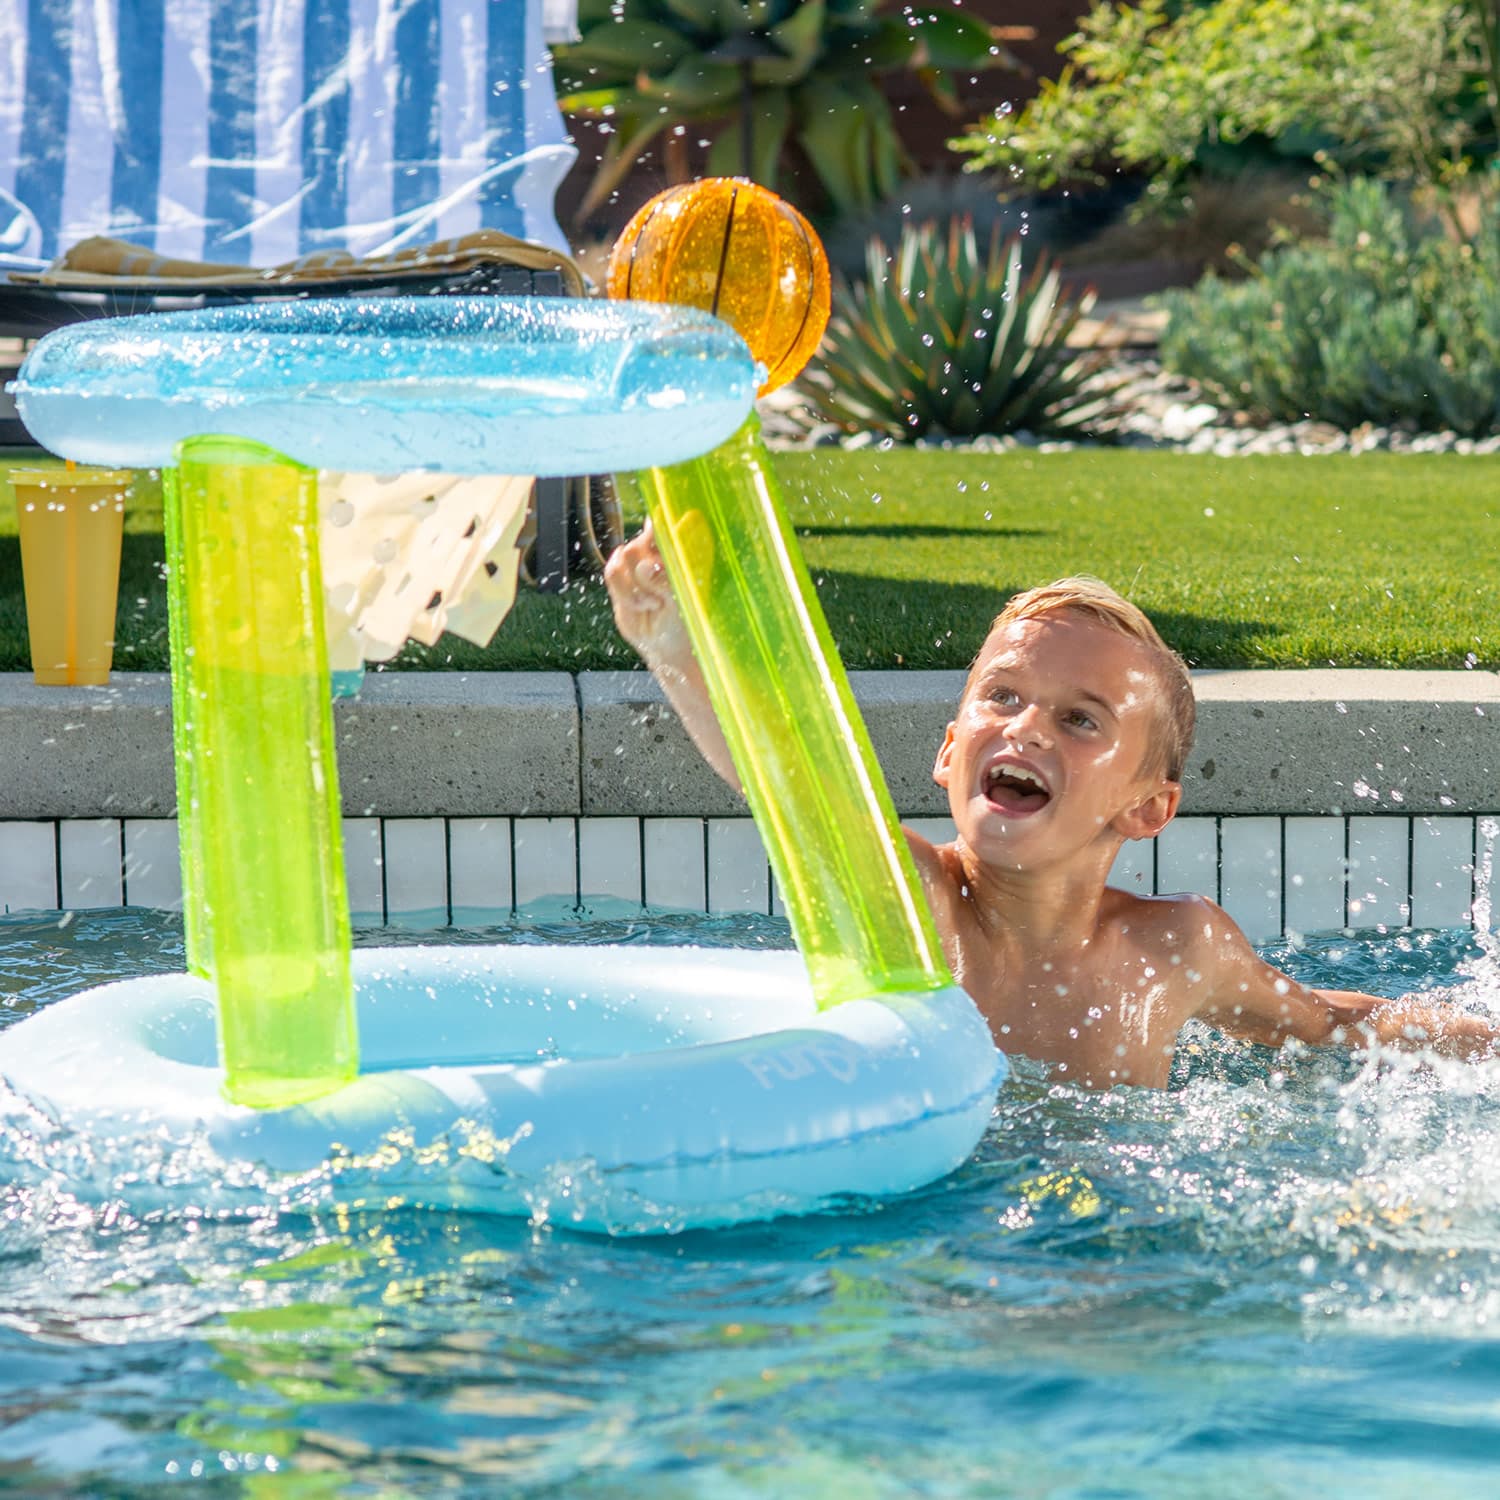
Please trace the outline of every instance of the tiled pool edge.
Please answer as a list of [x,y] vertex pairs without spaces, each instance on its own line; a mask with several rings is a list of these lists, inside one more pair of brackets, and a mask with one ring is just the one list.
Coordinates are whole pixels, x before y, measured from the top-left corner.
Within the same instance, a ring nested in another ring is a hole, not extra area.
[[[631,672],[570,674],[372,674],[360,698],[337,708],[351,904],[364,918],[436,926],[478,911],[596,909],[776,910],[766,859],[741,804],[705,770],[649,677]],[[1500,807],[1500,676],[1490,673],[1228,672],[1199,674],[1200,735],[1185,783],[1184,813],[1155,844],[1123,850],[1116,878],[1143,890],[1196,890],[1218,897],[1256,939],[1349,926],[1467,926],[1487,817]],[[120,674],[108,689],[41,689],[20,673],[0,676],[0,909],[63,909],[123,903],[169,907],[180,900],[171,778],[170,693],[165,676]],[[946,820],[929,765],[962,677],[959,673],[853,673],[854,687],[902,816],[939,834]]]

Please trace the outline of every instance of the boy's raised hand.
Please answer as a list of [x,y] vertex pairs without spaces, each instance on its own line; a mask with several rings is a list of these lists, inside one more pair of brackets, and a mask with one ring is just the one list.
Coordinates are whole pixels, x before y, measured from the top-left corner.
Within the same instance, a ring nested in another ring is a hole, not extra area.
[[621,634],[651,668],[681,669],[685,659],[691,660],[691,646],[648,520],[639,534],[616,549],[608,559],[604,573],[616,624]]
[[664,690],[688,732],[711,767],[734,789],[740,790],[738,774],[709,700],[708,692],[648,521],[638,535],[615,550],[607,561],[604,575],[619,633],[639,653]]

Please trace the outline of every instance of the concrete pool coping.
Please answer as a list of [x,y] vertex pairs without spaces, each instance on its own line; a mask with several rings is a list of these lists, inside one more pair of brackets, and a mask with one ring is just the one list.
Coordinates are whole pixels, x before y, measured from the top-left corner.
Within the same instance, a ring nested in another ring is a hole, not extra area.
[[[359,697],[334,706],[345,813],[365,817],[734,817],[746,809],[703,765],[654,682],[640,670],[607,672],[475,673],[370,672]],[[1200,729],[1184,782],[1184,815],[1483,814],[1500,809],[1500,673],[1480,671],[1208,671],[1194,674]],[[106,688],[38,687],[25,672],[0,677],[0,819],[163,818],[174,813],[170,683],[165,674],[116,674]],[[899,812],[907,816],[942,816],[947,807],[930,778],[932,759],[963,680],[959,671],[863,671],[850,677]]]

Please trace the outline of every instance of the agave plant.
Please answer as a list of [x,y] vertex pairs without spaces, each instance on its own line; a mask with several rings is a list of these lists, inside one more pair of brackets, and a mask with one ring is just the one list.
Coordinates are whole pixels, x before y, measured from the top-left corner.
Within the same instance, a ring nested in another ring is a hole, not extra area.
[[606,200],[646,148],[662,131],[688,123],[719,130],[707,164],[712,175],[745,174],[773,189],[783,148],[793,139],[802,147],[836,211],[867,208],[892,191],[909,166],[891,111],[874,75],[897,68],[915,69],[941,104],[954,102],[949,74],[1015,64],[989,25],[950,3],[886,8],[880,0],[580,0],[580,42],[554,53],[561,107],[567,112],[607,118],[611,129],[606,155],[579,210],[585,217]]
[[836,284],[831,320],[819,356],[801,387],[816,418],[852,430],[873,430],[908,442],[924,435],[962,437],[1026,430],[1054,436],[1096,431],[1109,402],[1088,385],[1109,359],[1107,353],[1068,342],[1095,300],[1092,290],[1075,299],[1063,295],[1059,274],[1040,253],[1029,271],[1024,267],[1021,238],[992,236],[981,254],[971,222],[956,218],[943,227],[929,222],[904,229],[894,257],[879,238],[867,247],[865,280]]

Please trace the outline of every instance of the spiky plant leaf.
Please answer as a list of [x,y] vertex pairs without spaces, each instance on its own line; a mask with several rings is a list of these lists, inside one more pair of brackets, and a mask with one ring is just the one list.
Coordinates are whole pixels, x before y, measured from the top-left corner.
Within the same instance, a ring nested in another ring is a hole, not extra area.
[[572,47],[570,60],[575,69],[599,69],[611,73],[662,72],[672,68],[691,51],[691,42],[678,31],[648,19],[630,19],[611,26],[594,28],[586,38]]
[[767,35],[797,68],[796,79],[800,81],[814,66],[825,45],[826,7],[822,0],[808,0],[790,15],[767,28]]
[[739,97],[740,83],[737,69],[729,64],[712,62],[695,55],[685,57],[664,76],[642,80],[639,85],[641,94],[681,120],[717,117]]

